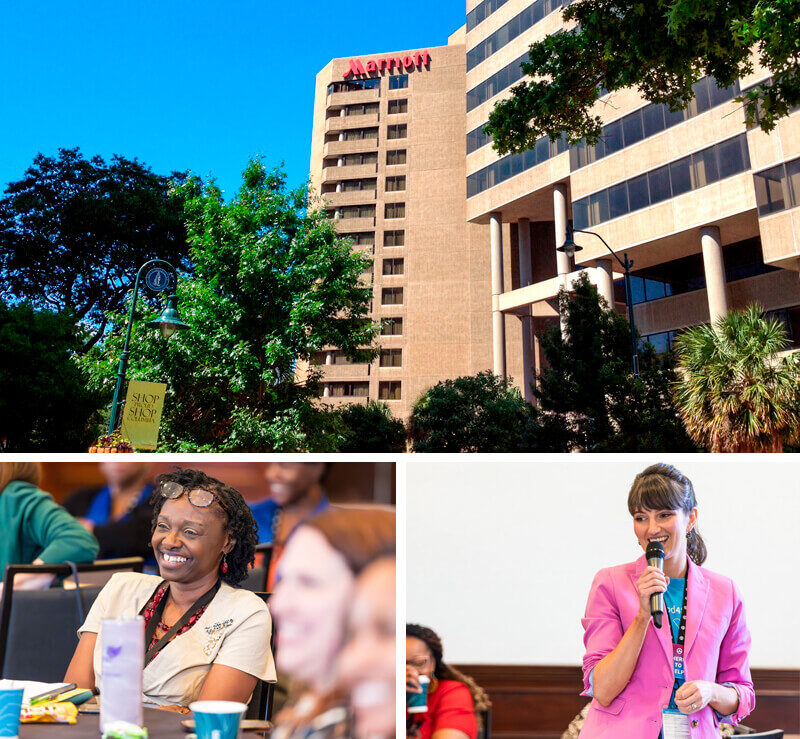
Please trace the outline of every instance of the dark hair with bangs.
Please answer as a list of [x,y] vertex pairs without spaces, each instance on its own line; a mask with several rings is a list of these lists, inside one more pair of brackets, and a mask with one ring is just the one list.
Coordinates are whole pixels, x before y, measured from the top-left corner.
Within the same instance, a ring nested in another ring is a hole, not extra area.
[[[628,497],[628,509],[631,515],[641,510],[682,510],[688,515],[697,505],[694,489],[690,480],[673,466],[662,463],[658,463],[648,467],[636,476],[630,489]],[[707,548],[695,525],[687,535],[687,554],[695,564],[702,565],[707,558]]]
[[176,482],[188,490],[203,489],[213,493],[217,500],[209,506],[213,512],[226,519],[226,528],[236,542],[230,553],[226,555],[227,573],[220,572],[220,578],[228,584],[234,586],[246,579],[249,567],[254,561],[255,547],[258,542],[257,526],[249,507],[240,493],[235,489],[197,469],[176,468],[174,471],[163,473],[156,478],[154,491],[149,502],[154,506],[151,534],[154,531],[159,514],[166,499],[161,494],[160,485],[165,482]]

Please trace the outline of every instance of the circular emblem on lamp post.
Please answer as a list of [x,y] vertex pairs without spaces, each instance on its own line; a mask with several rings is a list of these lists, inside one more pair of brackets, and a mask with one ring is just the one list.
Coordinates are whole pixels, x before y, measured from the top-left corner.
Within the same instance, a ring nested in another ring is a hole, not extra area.
[[152,291],[158,293],[165,291],[170,287],[172,282],[170,273],[166,270],[160,267],[153,267],[146,272],[145,277],[145,282],[148,288]]

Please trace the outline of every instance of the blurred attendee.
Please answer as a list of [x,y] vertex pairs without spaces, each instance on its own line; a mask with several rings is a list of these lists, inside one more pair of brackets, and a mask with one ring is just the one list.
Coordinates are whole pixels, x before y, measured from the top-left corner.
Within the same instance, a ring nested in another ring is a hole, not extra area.
[[146,463],[115,460],[99,461],[99,468],[107,482],[106,486],[81,488],[73,492],[64,502],[64,507],[83,524],[86,529],[94,534],[100,545],[100,558],[112,558],[132,556],[142,556],[154,567],[155,560],[149,547],[153,507],[150,500],[153,490],[150,465]]
[[427,712],[407,714],[407,736],[416,739],[476,739],[480,713],[490,708],[491,704],[485,692],[471,678],[443,662],[443,645],[438,635],[429,628],[414,624],[406,624],[406,678],[407,692],[422,693],[419,677],[423,675],[430,679],[427,691]]
[[395,694],[396,672],[396,564],[394,556],[383,556],[367,566],[358,579],[349,618],[349,639],[339,658],[338,675],[344,692],[348,694],[352,718],[352,735],[357,739],[388,739],[395,736],[396,709]]
[[379,554],[393,550],[395,545],[395,515],[393,511],[374,508],[331,508],[299,525],[289,539],[279,569],[279,579],[270,601],[271,609],[275,617],[278,636],[277,662],[279,670],[292,681],[288,704],[278,715],[272,739],[348,736],[346,700],[336,689],[337,658],[345,639],[347,620],[353,596],[356,578],[371,560]]
[[145,666],[143,676],[144,703],[186,713],[194,700],[226,700],[247,702],[259,680],[275,681],[275,670],[270,649],[271,619],[265,603],[253,593],[235,586],[245,579],[254,554],[256,542],[255,524],[247,504],[236,490],[196,469],[185,469],[160,475],[156,482],[152,542],[160,570],[160,577],[137,573],[116,573],[100,592],[79,632],[80,640],[64,679],[91,690],[100,683],[102,662],[99,636],[104,618],[118,619],[143,616],[145,623]]
[[[97,556],[98,544],[94,537],[87,531],[47,493],[39,489],[41,478],[41,467],[39,463],[25,462],[0,462],[0,575],[1,579],[7,564],[55,564],[67,561],[80,562],[92,561]],[[14,579],[15,587],[26,588],[47,587],[53,579],[51,575],[19,575]],[[0,595],[3,586],[0,580]]]
[[325,510],[329,503],[322,485],[330,467],[330,463],[286,462],[271,462],[264,465],[264,478],[266,482],[267,497],[250,505],[258,527],[259,543],[273,543],[267,589],[272,590],[278,563],[290,534],[304,520]]

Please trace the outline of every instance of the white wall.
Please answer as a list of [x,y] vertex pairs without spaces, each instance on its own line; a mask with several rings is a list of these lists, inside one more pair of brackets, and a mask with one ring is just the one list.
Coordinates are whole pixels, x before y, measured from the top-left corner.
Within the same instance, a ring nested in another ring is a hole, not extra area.
[[693,481],[699,505],[698,527],[710,551],[705,567],[732,577],[742,591],[753,641],[751,663],[753,667],[800,668],[800,576],[800,462],[791,455],[603,455],[546,455],[519,461],[520,457],[462,457],[458,461],[412,462],[407,467],[407,620],[431,626],[443,637],[446,660],[457,663],[514,664],[580,664],[583,653],[581,619],[593,574],[602,567],[632,561],[641,555],[626,505],[627,493],[635,474],[657,460],[674,464]]

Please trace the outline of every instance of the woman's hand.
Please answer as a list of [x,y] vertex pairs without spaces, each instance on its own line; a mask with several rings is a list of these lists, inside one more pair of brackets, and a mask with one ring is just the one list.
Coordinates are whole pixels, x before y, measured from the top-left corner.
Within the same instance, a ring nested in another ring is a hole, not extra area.
[[422,690],[419,680],[419,672],[412,666],[406,663],[406,684],[407,692],[420,694]]
[[699,680],[687,682],[680,686],[675,694],[675,701],[676,705],[681,712],[688,715],[704,708],[715,699],[717,685],[712,682]]
[[665,576],[663,572],[655,567],[649,566],[643,571],[636,584],[639,597],[640,609],[639,614],[646,616],[649,620],[650,614],[650,596],[654,594],[661,593],[666,591],[669,578]]

